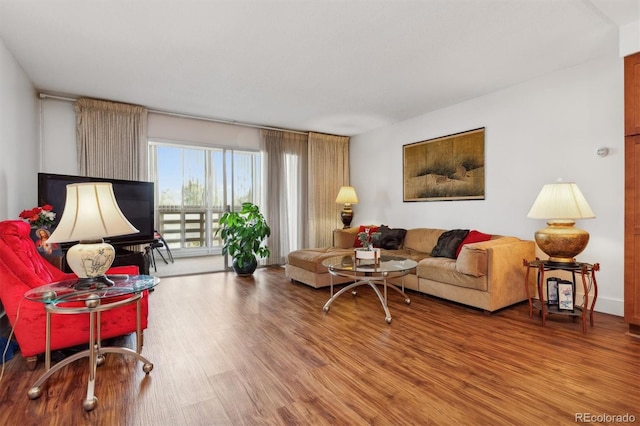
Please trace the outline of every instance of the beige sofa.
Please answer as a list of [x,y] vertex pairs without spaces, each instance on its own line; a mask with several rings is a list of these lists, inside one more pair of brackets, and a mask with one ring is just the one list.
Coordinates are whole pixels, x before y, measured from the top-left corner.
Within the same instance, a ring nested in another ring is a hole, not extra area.
[[[465,244],[456,259],[430,256],[444,230],[424,228],[408,229],[401,246],[396,250],[383,250],[383,254],[396,255],[417,260],[418,267],[403,279],[406,288],[491,312],[516,303],[526,300],[523,259],[535,259],[535,242],[514,237],[493,235],[489,241]],[[332,278],[334,284],[350,282],[348,278],[331,276],[322,262],[329,257],[352,253],[358,231],[356,227],[334,231],[334,247],[296,250],[288,254],[288,262],[285,268],[287,277],[295,281],[317,288],[330,286]],[[534,274],[530,274],[530,287],[534,288]]]

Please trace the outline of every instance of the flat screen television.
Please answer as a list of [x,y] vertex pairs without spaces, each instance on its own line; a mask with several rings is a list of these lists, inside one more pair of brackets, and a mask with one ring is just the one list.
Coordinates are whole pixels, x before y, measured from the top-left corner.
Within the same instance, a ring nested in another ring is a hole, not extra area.
[[[115,197],[122,212],[132,225],[140,231],[139,233],[115,237],[105,238],[106,241],[115,246],[124,246],[151,243],[154,239],[155,224],[154,217],[154,183],[150,182],[100,178],[43,173],[38,173],[38,205],[51,204],[56,212],[55,226],[62,215],[66,199],[66,186],[73,183],[92,182],[108,182],[112,183]],[[68,243],[69,247],[74,243]]]

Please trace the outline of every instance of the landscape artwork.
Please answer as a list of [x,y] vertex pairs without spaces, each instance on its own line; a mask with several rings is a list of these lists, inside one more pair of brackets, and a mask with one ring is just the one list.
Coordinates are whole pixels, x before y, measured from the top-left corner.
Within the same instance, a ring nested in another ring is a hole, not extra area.
[[418,201],[481,200],[485,198],[485,150],[484,146],[485,128],[481,128],[460,133],[409,144],[403,146],[403,193],[405,202]]

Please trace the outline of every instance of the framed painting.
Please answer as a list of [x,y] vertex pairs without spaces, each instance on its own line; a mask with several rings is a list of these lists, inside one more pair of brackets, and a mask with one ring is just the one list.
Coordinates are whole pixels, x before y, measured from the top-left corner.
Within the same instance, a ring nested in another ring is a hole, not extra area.
[[574,311],[574,294],[573,283],[569,281],[563,280],[558,281],[558,306],[559,310],[568,311]]
[[479,128],[474,130],[409,144],[403,146],[403,202],[419,201],[481,200],[485,198],[485,128]]
[[547,278],[547,303],[550,305],[558,305],[558,282],[557,278]]

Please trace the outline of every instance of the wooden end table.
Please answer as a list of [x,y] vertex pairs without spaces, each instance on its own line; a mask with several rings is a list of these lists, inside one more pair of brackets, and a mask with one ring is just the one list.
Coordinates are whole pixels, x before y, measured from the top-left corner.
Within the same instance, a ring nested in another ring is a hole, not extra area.
[[[538,259],[531,261],[523,259],[523,264],[526,269],[525,279],[524,283],[527,297],[529,304],[529,315],[532,319],[534,309],[539,309],[543,328],[546,324],[546,318],[548,314],[555,314],[581,318],[583,334],[587,332],[586,319],[588,313],[591,327],[594,325],[593,314],[598,292],[596,277],[595,272],[599,270],[599,263],[592,264],[579,262],[564,263],[554,262]],[[545,272],[564,271],[570,273],[572,277],[573,292],[572,296],[574,299],[572,309],[562,309],[559,303],[550,303],[550,301],[545,299]],[[538,300],[534,299],[529,286],[529,274],[531,270],[537,270],[537,282]],[[581,281],[584,294],[582,304],[575,305],[575,295],[577,280],[578,275]],[[590,294],[593,289],[593,295],[590,303]]]

